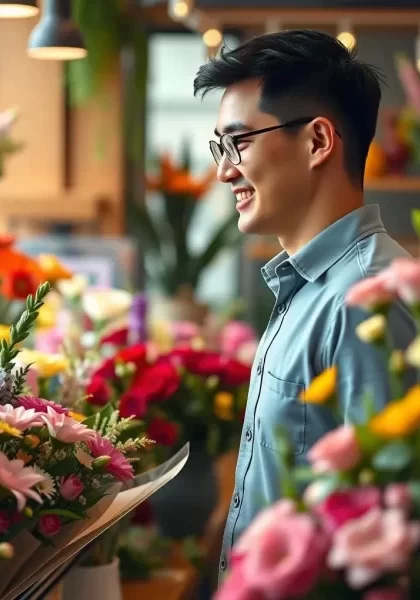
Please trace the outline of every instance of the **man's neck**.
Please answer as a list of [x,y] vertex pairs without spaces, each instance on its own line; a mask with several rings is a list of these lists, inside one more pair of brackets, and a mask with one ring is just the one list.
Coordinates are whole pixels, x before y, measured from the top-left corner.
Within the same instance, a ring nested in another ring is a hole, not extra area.
[[364,196],[362,191],[351,189],[334,195],[331,199],[330,195],[323,196],[319,201],[313,200],[309,206],[305,207],[304,214],[298,215],[297,219],[293,227],[288,227],[288,231],[278,236],[279,243],[284,250],[291,256],[307,244],[319,234],[331,225],[346,215],[356,210],[364,205]]

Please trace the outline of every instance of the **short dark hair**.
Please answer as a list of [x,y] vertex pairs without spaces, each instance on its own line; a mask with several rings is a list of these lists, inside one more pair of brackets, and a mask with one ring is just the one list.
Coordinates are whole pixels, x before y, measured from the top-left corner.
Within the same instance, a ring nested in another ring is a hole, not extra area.
[[261,111],[275,115],[280,121],[301,116],[317,115],[330,117],[343,138],[345,151],[345,167],[351,179],[359,183],[363,181],[366,159],[370,144],[375,134],[381,95],[382,75],[379,70],[357,59],[355,50],[349,50],[335,38],[327,34],[311,30],[289,30],[255,37],[233,50],[223,46],[219,55],[200,67],[194,82],[194,94],[204,96],[210,91],[224,89],[236,83],[253,78],[260,79],[262,87]]

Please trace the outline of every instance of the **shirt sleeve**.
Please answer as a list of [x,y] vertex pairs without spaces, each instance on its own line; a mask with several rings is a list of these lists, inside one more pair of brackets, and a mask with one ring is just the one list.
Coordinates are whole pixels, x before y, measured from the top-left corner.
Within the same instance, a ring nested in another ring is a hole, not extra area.
[[[338,368],[338,390],[340,403],[345,422],[361,422],[365,421],[364,398],[366,392],[371,392],[377,410],[383,408],[389,401],[393,399],[389,383],[389,377],[387,361],[384,354],[377,348],[371,344],[362,342],[356,334],[356,327],[372,315],[362,309],[351,307],[342,302],[331,320],[329,330],[323,352],[323,361],[325,369],[335,364]],[[388,319],[389,336],[392,348],[405,349],[415,336],[415,325],[407,309],[401,304],[396,303],[391,309]],[[408,373],[404,385],[408,386],[414,383],[414,373]]]

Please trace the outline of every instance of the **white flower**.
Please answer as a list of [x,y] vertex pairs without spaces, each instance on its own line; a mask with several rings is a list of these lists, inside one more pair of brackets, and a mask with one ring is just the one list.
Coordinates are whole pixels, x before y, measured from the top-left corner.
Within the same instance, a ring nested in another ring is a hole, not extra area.
[[91,483],[92,488],[94,489],[98,489],[100,486],[100,481],[96,478],[94,478]]
[[82,307],[86,314],[94,321],[107,321],[119,318],[128,312],[131,306],[132,300],[132,294],[124,290],[116,289],[109,289],[107,290],[93,290],[86,292],[82,299]]
[[56,494],[55,484],[52,478],[48,473],[41,469],[37,465],[33,465],[33,469],[37,474],[42,475],[44,479],[35,486],[37,490],[41,495],[45,496],[50,499]]
[[86,452],[81,448],[80,447],[76,449],[75,455],[80,464],[90,469],[92,469],[92,464],[94,459]]
[[408,347],[406,353],[406,357],[408,364],[416,368],[420,368],[420,336],[417,336],[414,340]]
[[72,299],[76,299],[81,297],[86,289],[88,285],[88,281],[86,277],[82,275],[75,275],[71,278],[58,281],[56,285],[58,290],[65,298]]
[[382,340],[384,336],[387,322],[385,316],[381,314],[376,314],[359,324],[356,328],[356,333],[359,338],[364,342],[368,343],[375,342]]
[[58,462],[65,459],[67,455],[66,451],[63,449],[59,449],[61,450],[56,451],[54,456]]
[[79,501],[82,506],[86,505],[86,499],[82,494],[79,498]]

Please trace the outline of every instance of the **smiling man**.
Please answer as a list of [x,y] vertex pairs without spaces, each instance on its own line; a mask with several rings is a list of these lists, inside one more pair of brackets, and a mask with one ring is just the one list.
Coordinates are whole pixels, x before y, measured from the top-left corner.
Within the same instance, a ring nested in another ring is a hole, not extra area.
[[[255,38],[234,50],[223,49],[220,55],[200,68],[195,81],[195,94],[203,94],[218,89],[224,89],[215,134],[219,139],[210,142],[210,148],[218,167],[218,179],[230,186],[236,197],[240,230],[245,233],[276,235],[283,250],[262,269],[263,278],[275,296],[274,307],[255,359],[236,473],[235,487],[225,532],[220,565],[222,573],[228,566],[230,548],[260,509],[278,499],[280,487],[280,466],[275,427],[281,425],[287,429],[293,441],[297,462],[304,463],[309,448],[324,434],[339,424],[321,407],[301,403],[297,398],[314,377],[333,364],[338,366],[340,399],[345,420],[363,418],[362,396],[367,387],[374,388],[376,403],[383,406],[390,398],[384,364],[375,349],[356,338],[355,327],[368,316],[361,310],[347,307],[343,299],[349,287],[358,280],[376,273],[397,257],[406,255],[405,251],[388,236],[381,221],[378,205],[364,206],[363,181],[366,156],[375,132],[381,94],[379,78],[375,69],[361,62],[334,38],[316,31],[285,31]],[[392,318],[395,347],[406,347],[413,336],[413,324],[403,306],[396,306]]]

